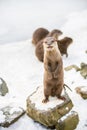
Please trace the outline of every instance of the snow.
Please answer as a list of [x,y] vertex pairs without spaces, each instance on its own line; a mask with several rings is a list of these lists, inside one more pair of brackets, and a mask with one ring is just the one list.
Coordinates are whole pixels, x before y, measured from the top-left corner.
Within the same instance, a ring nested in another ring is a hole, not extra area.
[[[53,1],[48,0],[40,1],[41,0],[35,1],[34,0],[26,1],[28,0],[22,1],[13,0],[11,3],[11,0],[5,1],[0,0],[0,5],[0,77],[1,77],[6,81],[7,85],[9,88],[9,93],[4,97],[0,96],[0,108],[1,108],[9,104],[13,104],[15,103],[21,106],[25,109],[26,109],[26,99],[32,92],[36,90],[37,87],[43,83],[43,64],[38,61],[36,57],[34,52],[35,48],[31,43],[31,38],[33,31],[37,28],[41,26],[51,30],[55,28],[62,30],[64,34],[60,37],[69,36],[73,38],[73,42],[68,49],[68,53],[69,55],[67,59],[64,55],[63,59],[64,67],[74,64],[78,65],[79,67],[81,62],[86,62],[87,64],[87,53],[84,52],[87,50],[87,1],[85,0],[67,0],[67,2],[64,0],[62,2],[58,0],[51,0]],[[87,130],[87,100],[82,99],[75,91],[75,88],[79,86],[87,86],[87,80],[82,77],[79,72],[77,72],[73,69],[67,72],[64,72],[64,77],[65,83],[74,91],[70,92],[67,88],[67,91],[74,104],[73,110],[77,111],[79,115],[80,120],[78,126],[75,130]],[[25,129],[28,130],[30,129],[35,130],[46,130],[46,128],[42,127],[40,124],[36,123],[26,115],[22,116],[17,122],[13,124],[8,128],[4,128],[0,127],[0,130],[21,130]],[[0,120],[4,119],[2,114],[0,114]],[[49,5],[50,2],[50,7]],[[41,6],[42,8],[39,7]]]
[[87,86],[81,86],[80,89],[81,87],[81,92],[85,93],[86,95],[87,93]]
[[83,87],[85,86],[81,87],[81,91],[87,93],[87,87]]
[[5,114],[4,116],[2,111],[0,111],[0,123],[3,123],[5,120]]
[[13,114],[15,112],[22,112],[22,109],[18,107],[15,107],[10,110],[10,114]]
[[70,112],[65,115],[60,119],[59,118],[58,122],[63,121],[68,117],[72,115],[77,115],[77,112],[71,110]]
[[50,101],[46,103],[42,103],[43,98],[44,100],[43,86],[40,86],[37,90],[36,94],[35,92],[30,98],[32,104],[33,102],[35,104],[35,108],[41,110],[46,110],[47,111],[49,109],[55,108],[56,106],[64,102],[63,100],[60,100],[56,97],[51,97],[50,95],[49,100]]

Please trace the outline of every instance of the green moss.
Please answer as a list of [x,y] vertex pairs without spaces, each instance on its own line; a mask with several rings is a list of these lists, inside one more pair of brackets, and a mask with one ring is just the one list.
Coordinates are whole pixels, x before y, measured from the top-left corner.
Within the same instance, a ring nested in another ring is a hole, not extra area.
[[78,113],[77,115],[76,113],[74,114],[69,115],[66,119],[62,121],[62,120],[59,121],[56,127],[57,130],[74,130],[76,128],[79,121]]

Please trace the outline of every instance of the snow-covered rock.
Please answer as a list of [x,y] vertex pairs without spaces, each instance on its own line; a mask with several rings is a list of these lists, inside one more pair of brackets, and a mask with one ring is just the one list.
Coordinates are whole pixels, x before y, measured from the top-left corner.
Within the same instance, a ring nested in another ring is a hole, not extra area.
[[67,94],[68,93],[64,93],[64,95],[66,99],[67,100],[63,101],[59,99],[58,99],[55,97],[51,97],[49,98],[49,102],[45,103],[42,103],[42,101],[44,97],[43,91],[43,87],[38,87],[36,91],[31,95],[27,98],[27,115],[36,121],[46,126],[47,127],[51,127],[55,126],[58,120],[59,119],[71,110],[73,106],[72,102]]
[[73,111],[70,111],[70,112],[60,119],[59,118],[58,122],[56,126],[56,130],[74,130],[76,128],[79,121],[79,117],[77,112]]
[[0,94],[1,96],[5,96],[6,94],[7,92],[8,94],[8,88],[6,83],[1,77],[0,79]]
[[79,86],[81,87],[76,87],[76,92],[81,95],[81,96],[83,99],[87,99],[87,86]]
[[7,127],[18,120],[25,112],[26,111],[22,110],[24,109],[19,106],[15,106],[15,107],[10,105],[5,107],[1,109],[0,110],[0,126]]

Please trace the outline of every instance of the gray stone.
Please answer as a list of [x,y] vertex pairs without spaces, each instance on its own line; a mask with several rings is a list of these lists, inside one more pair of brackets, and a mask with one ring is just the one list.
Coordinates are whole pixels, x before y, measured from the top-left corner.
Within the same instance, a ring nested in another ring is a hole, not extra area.
[[77,126],[79,121],[79,117],[77,112],[73,111],[70,112],[60,119],[59,118],[58,122],[56,126],[56,130],[74,130]]
[[60,100],[55,97],[51,98],[53,97],[50,97],[49,102],[45,103],[42,103],[42,101],[44,97],[43,91],[43,87],[39,87],[34,93],[27,98],[27,109],[26,111],[28,116],[32,118],[34,120],[46,126],[47,127],[51,127],[55,126],[58,120],[59,119],[71,110],[73,106],[72,102],[67,94],[68,93],[64,93],[64,97],[67,99],[64,101]]
[[11,105],[5,107],[1,109],[0,110],[0,120],[1,118],[0,122],[0,126],[7,127],[18,120],[25,112],[23,109],[23,108],[16,106],[17,107],[13,106],[9,106]]
[[8,88],[6,83],[1,77],[0,79],[0,94],[1,96],[5,96],[6,94],[7,92],[8,94]]

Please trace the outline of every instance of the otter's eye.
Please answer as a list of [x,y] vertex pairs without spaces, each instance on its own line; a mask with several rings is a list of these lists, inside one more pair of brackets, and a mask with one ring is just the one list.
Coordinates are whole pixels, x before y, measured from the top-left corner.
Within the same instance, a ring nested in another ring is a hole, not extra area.
[[48,61],[48,66],[52,67],[51,66],[51,63],[49,62]]
[[45,41],[45,44],[47,44],[47,41]]
[[58,62],[56,62],[56,65],[58,65]]

